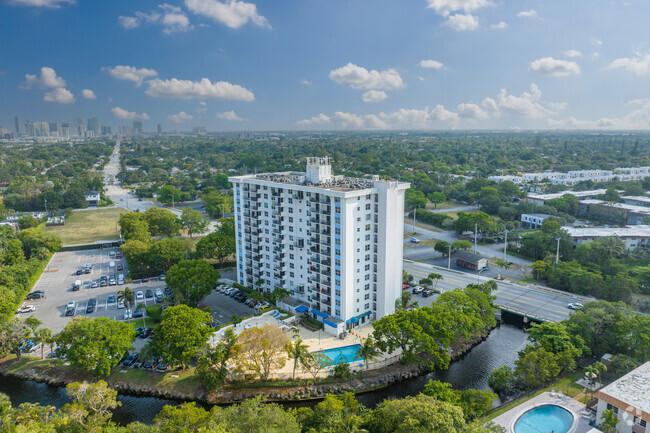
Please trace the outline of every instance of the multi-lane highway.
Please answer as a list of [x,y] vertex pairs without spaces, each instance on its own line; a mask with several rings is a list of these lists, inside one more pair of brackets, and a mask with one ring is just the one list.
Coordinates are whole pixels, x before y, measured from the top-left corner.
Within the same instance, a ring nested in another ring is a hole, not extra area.
[[[593,300],[557,290],[532,286],[524,286],[507,282],[497,282],[498,290],[493,293],[496,297],[495,304],[505,310],[539,320],[557,322],[567,319],[572,310],[567,307],[568,303],[577,302],[584,303]],[[472,274],[450,270],[423,263],[404,260],[404,270],[414,276],[415,283],[432,272],[442,275],[443,279],[438,282],[437,288],[446,291],[465,286],[471,283],[484,282],[490,279]],[[431,304],[436,297],[422,298],[414,295],[420,306]]]

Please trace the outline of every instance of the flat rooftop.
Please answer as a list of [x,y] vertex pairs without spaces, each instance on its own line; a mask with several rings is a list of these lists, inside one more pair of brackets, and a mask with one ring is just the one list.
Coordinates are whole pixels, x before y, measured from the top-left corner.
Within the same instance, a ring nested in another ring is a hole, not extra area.
[[[316,188],[320,188],[332,191],[343,192],[354,191],[368,189],[373,189],[375,181],[380,181],[377,176],[376,179],[355,178],[347,177],[341,175],[333,176],[330,181],[317,184],[313,183],[307,181],[307,174],[304,172],[278,172],[274,173],[267,173],[239,176],[233,176],[232,178],[236,179],[257,180],[285,185],[292,185]],[[399,182],[399,186],[408,186],[409,184],[405,182]]]
[[634,212],[644,214],[650,214],[650,208],[643,206],[634,205],[622,203],[617,203],[607,202],[602,200],[592,199],[588,199],[584,200],[580,200],[580,204],[588,204],[586,205],[597,204],[604,205],[608,207],[617,208]]
[[529,199],[544,200],[544,201],[556,198],[560,198],[566,194],[570,194],[575,196],[579,198],[598,195],[606,193],[606,189],[596,189],[598,190],[578,191],[569,191],[569,190],[557,193],[541,194],[537,194],[533,193],[529,194],[525,197]]
[[525,213],[521,215],[524,216],[528,216],[540,218],[546,218],[552,216],[548,214],[536,213]]
[[605,236],[618,236],[622,238],[650,238],[650,227],[645,225],[638,225],[636,226],[630,226],[618,228],[606,228],[600,227],[588,228],[562,227],[571,237],[578,238],[607,237]]
[[609,397],[626,404],[645,413],[645,419],[650,419],[650,361],[639,367],[598,391],[596,397],[606,401],[628,412],[632,412],[625,406],[621,407],[620,403],[616,404],[608,399]]

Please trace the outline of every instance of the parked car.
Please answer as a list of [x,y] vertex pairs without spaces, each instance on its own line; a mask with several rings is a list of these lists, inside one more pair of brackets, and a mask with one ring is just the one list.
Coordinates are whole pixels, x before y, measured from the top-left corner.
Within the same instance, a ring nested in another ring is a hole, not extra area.
[[121,309],[125,308],[125,305],[124,300],[119,300],[117,304],[117,309]]
[[122,365],[126,367],[130,367],[131,366],[137,361],[138,357],[138,355],[136,354],[130,354],[123,363]]
[[136,300],[144,300],[144,295],[142,291],[137,291],[136,294]]
[[147,289],[145,293],[145,298],[149,299],[152,298],[153,298],[153,292],[149,289]]
[[420,241],[419,239],[415,237],[411,237],[410,240],[413,243],[419,243]]
[[45,299],[45,291],[41,290],[36,290],[36,291],[30,293],[24,298],[27,300]]
[[93,280],[91,283],[91,288],[97,288],[99,285],[100,284],[96,281],[98,280]]
[[141,309],[136,309],[133,313],[132,318],[134,319],[141,318],[143,317],[143,313]]
[[143,284],[145,282],[149,282],[149,278],[147,277],[143,277],[142,280]]
[[165,296],[168,297],[172,297],[172,293],[170,288],[169,287],[165,287],[163,291]]
[[147,360],[142,366],[143,369],[152,369],[154,364],[152,360]]
[[96,304],[97,302],[95,298],[90,298],[87,304],[86,311],[87,314],[93,313],[95,310]]
[[123,270],[123,266],[122,263],[118,263],[116,267],[117,271],[121,271]]
[[27,313],[35,311],[35,306],[33,305],[22,305],[17,311],[17,313]]
[[114,295],[109,295],[107,299],[107,304],[111,304],[116,302],[116,299]]
[[402,285],[402,290],[407,290],[410,286],[411,285],[405,284]]
[[115,255],[116,259],[122,259],[123,255],[121,251],[117,251]]
[[106,287],[108,285],[108,281],[105,275],[100,278],[100,287]]
[[163,291],[159,288],[160,289],[156,289],[155,296],[157,302],[160,303],[163,301]]
[[434,292],[433,291],[433,290],[428,289],[430,290],[425,290],[422,292],[422,296],[424,297],[428,297],[432,296]]
[[69,301],[66,307],[65,314],[66,316],[70,316],[74,315],[76,308],[76,302],[74,301]]
[[92,270],[91,268],[86,267],[84,270],[84,274],[90,274]]
[[109,257],[114,258],[116,255],[115,251],[110,251],[109,253]]
[[125,310],[124,315],[124,320],[129,320],[133,318],[133,315],[130,310]]
[[75,291],[81,290],[82,284],[81,280],[77,280],[73,283],[72,288],[72,290]]
[[164,361],[162,361],[155,367],[156,371],[161,372],[163,372],[167,370],[167,366],[165,365]]
[[76,271],[76,275],[82,275],[83,273],[84,272],[82,268],[78,268]]
[[424,288],[420,286],[415,286],[413,289],[412,293],[415,294],[419,294],[423,292],[424,290]]
[[165,274],[161,274],[159,277],[159,278],[160,281],[164,281],[166,279],[166,275]]

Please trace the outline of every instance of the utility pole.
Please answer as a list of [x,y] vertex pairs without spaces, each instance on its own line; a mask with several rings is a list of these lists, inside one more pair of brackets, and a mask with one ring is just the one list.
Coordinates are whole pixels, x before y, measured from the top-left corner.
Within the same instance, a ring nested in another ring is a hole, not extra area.
[[448,249],[449,247],[448,256],[448,269],[450,269],[451,257],[451,244],[450,242]]
[[477,222],[475,222],[474,243],[474,252],[476,255],[477,251]]
[[560,242],[561,238],[559,237],[556,238],[557,243],[556,256],[556,264],[560,263],[559,262],[559,252]]
[[416,212],[417,208],[414,208],[413,211],[414,215],[413,216],[413,233],[416,233],[415,227],[416,223]]
[[503,261],[507,263],[507,241],[508,231],[506,228],[505,232],[505,236],[504,251],[504,256]]

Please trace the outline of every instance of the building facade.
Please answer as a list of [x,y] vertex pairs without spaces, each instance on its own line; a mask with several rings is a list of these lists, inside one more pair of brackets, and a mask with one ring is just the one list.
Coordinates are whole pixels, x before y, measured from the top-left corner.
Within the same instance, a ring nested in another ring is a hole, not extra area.
[[597,420],[601,420],[604,411],[611,410],[615,413],[619,421],[616,426],[617,433],[645,433],[649,431],[648,426],[650,422],[650,361],[646,363],[598,391],[594,396],[598,399],[597,410]]
[[304,305],[301,311],[324,323],[326,332],[337,335],[355,326],[394,313],[395,302],[401,295],[404,192],[411,185],[393,180],[347,178],[343,176],[333,176],[328,158],[308,158],[306,172],[284,172],[230,177],[234,191],[234,210],[236,229],[237,278],[240,284],[259,290],[269,292],[276,288],[284,288],[291,292],[291,297]]
[[635,225],[637,226],[614,228],[606,228],[602,227],[588,228],[562,227],[572,238],[574,247],[581,244],[596,241],[604,237],[609,237],[614,236],[619,238],[624,242],[626,250],[633,250],[637,248],[647,249],[650,248],[650,227],[642,225]]
[[521,214],[521,227],[525,229],[540,229],[543,223],[550,215],[544,214],[535,213],[533,214]]

